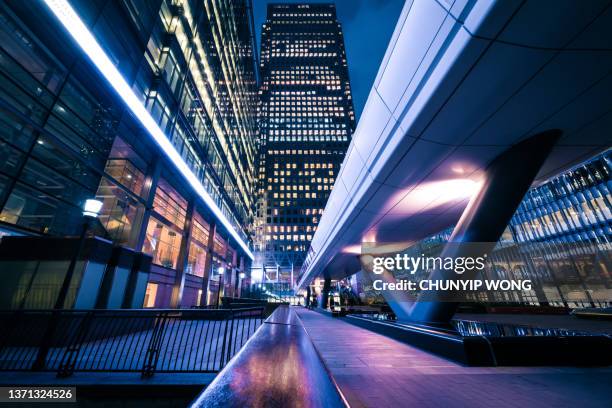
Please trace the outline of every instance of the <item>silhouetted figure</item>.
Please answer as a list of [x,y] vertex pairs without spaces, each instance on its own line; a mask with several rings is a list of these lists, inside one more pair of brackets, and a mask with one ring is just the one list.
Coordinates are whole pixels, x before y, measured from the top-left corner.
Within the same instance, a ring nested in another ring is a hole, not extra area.
[[305,304],[308,309],[312,308],[311,307],[311,291],[310,286],[307,286],[306,290],[305,299]]

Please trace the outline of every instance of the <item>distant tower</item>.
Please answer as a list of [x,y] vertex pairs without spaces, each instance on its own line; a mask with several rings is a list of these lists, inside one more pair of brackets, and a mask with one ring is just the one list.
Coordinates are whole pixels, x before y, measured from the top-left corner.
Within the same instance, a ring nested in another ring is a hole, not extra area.
[[274,4],[268,6],[266,23],[262,26],[261,51],[261,79],[259,115],[260,132],[259,183],[259,200],[257,209],[254,269],[264,270],[263,281],[277,280],[287,283],[296,278],[331,191],[355,128],[355,120],[342,29],[336,17],[336,10],[334,4]]

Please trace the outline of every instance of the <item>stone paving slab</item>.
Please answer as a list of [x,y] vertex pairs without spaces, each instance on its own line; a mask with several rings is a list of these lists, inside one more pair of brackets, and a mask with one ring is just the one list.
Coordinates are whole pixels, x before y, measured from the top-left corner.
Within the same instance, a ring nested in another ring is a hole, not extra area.
[[319,313],[300,308],[297,312],[314,344],[344,395],[352,407],[471,407],[530,407],[610,407],[612,399],[612,368],[548,367],[467,367],[373,332]]

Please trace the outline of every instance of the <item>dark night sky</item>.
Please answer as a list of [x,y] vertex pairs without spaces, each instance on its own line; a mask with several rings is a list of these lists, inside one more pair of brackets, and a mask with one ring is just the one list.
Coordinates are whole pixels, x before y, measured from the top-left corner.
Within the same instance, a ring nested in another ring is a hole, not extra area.
[[336,3],[337,15],[343,29],[355,109],[357,118],[359,118],[392,34],[405,0],[271,0],[253,0],[255,22],[258,48],[260,43],[261,27],[265,20],[267,3]]

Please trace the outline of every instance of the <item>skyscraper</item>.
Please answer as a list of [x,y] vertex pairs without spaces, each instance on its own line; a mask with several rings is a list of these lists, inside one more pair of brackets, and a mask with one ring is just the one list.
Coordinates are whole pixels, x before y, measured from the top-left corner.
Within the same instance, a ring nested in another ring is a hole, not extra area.
[[262,28],[260,64],[261,78],[259,115],[260,143],[259,172],[259,201],[257,207],[254,273],[261,274],[262,281],[290,282],[298,272],[330,193],[355,127],[355,120],[342,30],[333,4],[270,4],[267,10],[267,19]]
[[[143,2],[123,0],[110,2],[12,1],[0,3],[0,124],[0,235],[33,235],[59,237],[78,235],[83,220],[82,203],[93,197],[103,202],[98,225],[113,243],[149,254],[153,260],[145,301],[146,307],[190,306],[216,300],[220,281],[230,289],[250,262],[250,227],[254,213],[257,71],[250,0],[166,0]],[[18,290],[30,291],[27,280],[18,284]],[[73,31],[82,21],[85,30],[78,35]],[[223,280],[217,270],[226,272]]]

